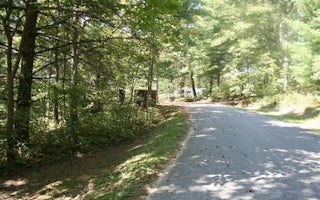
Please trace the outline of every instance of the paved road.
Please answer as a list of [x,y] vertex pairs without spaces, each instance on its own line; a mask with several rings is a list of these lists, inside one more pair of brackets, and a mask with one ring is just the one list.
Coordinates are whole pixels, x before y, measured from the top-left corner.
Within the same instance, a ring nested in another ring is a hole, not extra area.
[[191,116],[192,127],[188,138],[178,158],[168,169],[165,174],[155,185],[147,200],[166,200],[177,199],[182,200],[231,199],[248,200],[252,199],[285,200],[320,200],[320,136],[298,128],[292,125],[280,122],[267,117],[251,113],[238,109],[227,107],[211,105],[191,105],[186,106]]

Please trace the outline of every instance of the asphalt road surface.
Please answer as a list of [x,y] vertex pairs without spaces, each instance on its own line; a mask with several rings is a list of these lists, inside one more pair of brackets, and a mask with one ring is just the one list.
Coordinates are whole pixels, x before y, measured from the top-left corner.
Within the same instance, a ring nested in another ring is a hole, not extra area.
[[183,200],[229,199],[254,200],[266,199],[271,200],[313,200],[320,199],[320,136],[286,123],[280,122],[271,118],[234,108],[214,105],[202,104],[197,105],[187,104],[187,109],[190,114],[191,126],[189,135],[178,157],[157,182],[151,190],[151,194],[146,198],[150,200],[170,200],[174,199]]

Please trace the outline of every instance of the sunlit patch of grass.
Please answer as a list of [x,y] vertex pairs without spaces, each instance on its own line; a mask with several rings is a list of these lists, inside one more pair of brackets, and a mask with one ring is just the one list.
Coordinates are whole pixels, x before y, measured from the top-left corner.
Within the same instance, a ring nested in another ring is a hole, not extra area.
[[179,144],[186,132],[187,124],[187,119],[186,115],[176,108],[172,107],[162,107],[162,113],[166,116],[167,120],[154,130],[155,131],[142,141],[143,144],[139,144],[134,146],[127,151],[129,155],[122,155],[129,157],[113,168],[115,169],[111,173],[107,174],[103,177],[96,177],[92,193],[86,196],[86,199],[137,199],[146,193],[146,185],[155,179],[173,154],[177,151]]
[[250,106],[248,107],[261,114],[271,116],[279,120],[297,124],[301,127],[307,129],[320,133],[319,129],[320,119],[320,100],[318,96],[309,94],[304,95],[300,94],[288,94],[284,95],[277,95],[272,97],[268,97],[259,100]]
[[274,112],[270,113],[266,112],[259,112],[266,115],[271,116],[279,120],[297,124],[301,127],[307,129],[320,133],[319,127],[320,121],[320,116],[319,114],[316,116],[310,118],[308,113],[306,113],[302,115],[298,115],[293,113],[283,114],[280,112]]
[[119,174],[119,181],[116,182],[115,186],[120,186],[128,182],[133,181],[139,181],[141,177],[145,174],[154,174],[155,172],[154,168],[156,164],[160,161],[161,161],[161,158],[154,156],[151,154],[142,153],[131,158],[126,161],[118,166],[117,166],[116,170]]

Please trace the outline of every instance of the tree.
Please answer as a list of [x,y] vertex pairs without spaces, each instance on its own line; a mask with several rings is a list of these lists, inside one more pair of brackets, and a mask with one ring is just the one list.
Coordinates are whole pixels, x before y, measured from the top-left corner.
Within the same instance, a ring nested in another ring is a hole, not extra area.
[[[146,80],[149,91],[152,85],[153,77],[157,76],[157,70],[160,54],[165,45],[177,43],[181,31],[184,27],[180,23],[188,7],[189,2],[181,0],[154,2],[156,1],[83,1],[49,0],[39,2],[35,0],[19,1],[8,0],[0,4],[1,27],[0,32],[3,28],[5,38],[0,35],[0,54],[5,55],[6,59],[0,58],[1,66],[5,64],[7,70],[6,83],[7,87],[1,86],[1,90],[6,90],[7,108],[7,160],[16,161],[18,155],[24,159],[26,155],[24,147],[30,148],[52,142],[65,148],[78,145],[83,133],[81,133],[84,123],[92,114],[102,115],[108,119],[99,123],[118,123],[117,116],[111,119],[116,102],[119,88],[125,89],[129,88],[133,97],[134,86]],[[139,113],[140,111],[133,107],[126,111]],[[133,123],[135,115],[129,115],[129,121]],[[50,140],[45,138],[53,134],[56,139]]]
[[21,22],[21,18],[20,13],[15,11],[14,7],[17,6],[12,0],[6,2],[5,10],[1,16],[3,29],[6,37],[6,44],[4,44],[6,51],[7,75],[7,112],[6,133],[8,146],[7,151],[7,158],[8,162],[14,162],[16,159],[16,155],[15,148],[16,144],[14,130],[14,78],[17,72],[19,65],[21,57],[21,53],[19,53],[18,58],[14,59],[13,55],[14,47],[14,43],[13,39],[19,27]]
[[21,38],[21,42],[20,46],[19,51],[21,55],[21,74],[19,80],[18,93],[16,106],[15,123],[15,129],[17,137],[17,142],[22,144],[29,145],[29,128],[30,116],[31,100],[32,78],[33,70],[35,55],[35,43],[37,32],[36,28],[38,15],[38,9],[37,0],[30,0],[26,1],[25,10],[25,21]]

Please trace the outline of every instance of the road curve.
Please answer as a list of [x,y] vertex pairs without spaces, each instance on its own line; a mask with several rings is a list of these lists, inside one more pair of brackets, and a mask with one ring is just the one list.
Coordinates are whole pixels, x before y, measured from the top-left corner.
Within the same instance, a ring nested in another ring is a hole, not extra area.
[[271,200],[320,200],[320,136],[286,123],[280,122],[268,117],[252,113],[239,109],[223,106],[203,104],[186,104],[187,109],[190,114],[191,127],[189,135],[177,159],[166,171],[164,176],[159,179],[152,189],[147,199],[152,200],[204,200],[209,199],[262,200],[266,199]]

